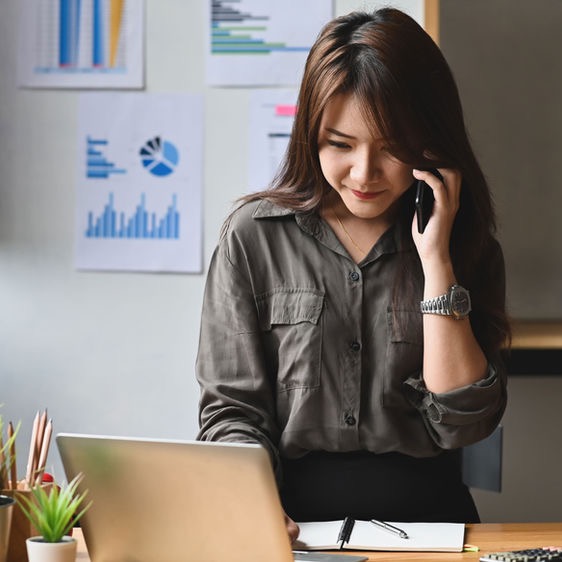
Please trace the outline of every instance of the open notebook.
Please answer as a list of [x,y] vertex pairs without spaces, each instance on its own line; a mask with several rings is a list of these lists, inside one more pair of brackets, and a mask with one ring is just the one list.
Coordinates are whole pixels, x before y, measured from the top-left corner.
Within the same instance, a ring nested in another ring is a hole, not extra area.
[[[79,489],[88,489],[88,498],[94,501],[81,523],[91,562],[103,562],[133,560],[137,562],[176,562],[180,560],[246,562],[291,562],[300,557],[293,557],[271,464],[267,452],[261,446],[187,441],[178,441],[70,434],[59,434],[56,440],[68,480],[81,472],[85,475]],[[316,560],[306,554],[304,560]]]
[[309,522],[299,523],[300,533],[296,548],[325,550],[332,549],[401,551],[444,551],[459,552],[463,551],[465,525],[461,523],[419,523],[385,522],[390,524],[395,528],[405,532],[406,538],[400,537],[397,533],[388,531],[369,521],[348,519],[343,521]]

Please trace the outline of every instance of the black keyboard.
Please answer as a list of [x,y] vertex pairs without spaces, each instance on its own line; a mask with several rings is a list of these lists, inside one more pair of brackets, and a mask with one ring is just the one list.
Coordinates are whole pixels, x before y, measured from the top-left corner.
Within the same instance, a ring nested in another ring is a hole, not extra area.
[[545,547],[543,548],[537,548],[513,551],[489,553],[481,557],[480,558],[480,562],[562,562],[562,548]]

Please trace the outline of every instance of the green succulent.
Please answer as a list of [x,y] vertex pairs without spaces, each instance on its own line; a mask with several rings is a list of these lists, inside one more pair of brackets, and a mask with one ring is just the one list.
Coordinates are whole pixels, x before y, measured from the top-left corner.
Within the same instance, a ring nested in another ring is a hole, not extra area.
[[91,501],[79,510],[89,490],[77,494],[77,489],[83,477],[81,472],[65,486],[61,487],[53,485],[47,490],[42,486],[37,486],[31,490],[31,495],[16,494],[16,499],[22,511],[46,542],[52,543],[61,541],[62,537],[68,534],[82,516],[91,507]]

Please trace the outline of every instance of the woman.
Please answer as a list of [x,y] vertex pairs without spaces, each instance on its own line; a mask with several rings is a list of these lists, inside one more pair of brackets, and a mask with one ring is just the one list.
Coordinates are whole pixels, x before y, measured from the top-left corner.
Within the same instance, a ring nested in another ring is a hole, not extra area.
[[[477,509],[461,478],[459,449],[489,435],[500,421],[506,404],[506,378],[498,352],[510,335],[505,310],[503,257],[494,234],[495,222],[489,189],[467,139],[457,88],[447,64],[437,46],[414,20],[393,8],[369,13],[352,13],[326,24],[309,54],[299,95],[297,116],[284,163],[271,189],[248,196],[228,220],[210,266],[204,301],[197,373],[201,388],[200,439],[260,443],[271,453],[292,537],[297,533],[294,521],[340,519],[347,516],[405,521],[478,521]],[[418,232],[414,210],[416,181],[425,179],[436,200],[424,233]]]

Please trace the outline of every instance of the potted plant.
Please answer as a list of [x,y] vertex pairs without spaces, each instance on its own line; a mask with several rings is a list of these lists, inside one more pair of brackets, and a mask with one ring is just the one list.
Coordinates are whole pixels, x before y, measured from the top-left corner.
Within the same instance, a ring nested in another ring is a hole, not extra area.
[[33,488],[30,496],[17,495],[16,499],[23,513],[40,534],[40,536],[30,537],[26,541],[29,562],[74,562],[76,555],[77,540],[67,535],[90,506],[92,502],[82,505],[88,492],[87,490],[77,494],[77,489],[84,476],[80,473],[65,486],[60,487],[54,485],[47,491],[41,486]]

